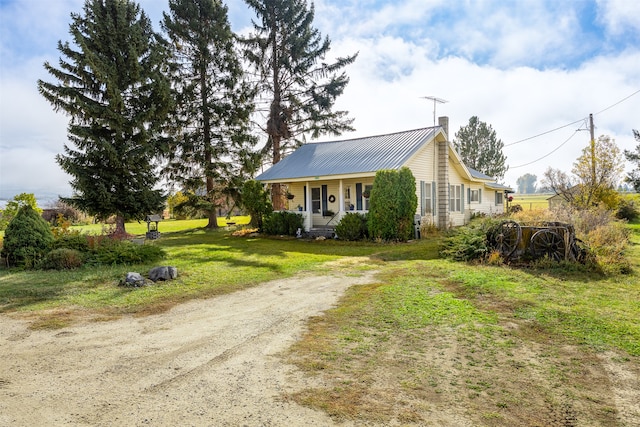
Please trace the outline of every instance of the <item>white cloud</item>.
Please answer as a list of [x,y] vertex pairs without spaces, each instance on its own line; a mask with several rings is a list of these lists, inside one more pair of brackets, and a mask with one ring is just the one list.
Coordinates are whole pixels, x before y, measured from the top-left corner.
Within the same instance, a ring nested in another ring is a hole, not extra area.
[[636,31],[640,31],[640,2],[632,0],[596,0],[600,10],[601,19],[607,27],[609,32],[614,35],[626,33],[630,28]]

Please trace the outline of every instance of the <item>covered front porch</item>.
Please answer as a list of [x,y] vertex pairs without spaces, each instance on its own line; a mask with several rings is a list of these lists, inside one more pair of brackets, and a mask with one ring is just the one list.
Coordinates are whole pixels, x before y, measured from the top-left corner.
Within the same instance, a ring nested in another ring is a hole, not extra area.
[[347,213],[366,213],[369,209],[370,192],[372,187],[374,175],[367,177],[355,177],[323,180],[318,177],[313,180],[281,182],[282,190],[286,195],[286,205],[285,209],[301,214],[304,219],[305,232],[310,232],[315,229],[333,229]]

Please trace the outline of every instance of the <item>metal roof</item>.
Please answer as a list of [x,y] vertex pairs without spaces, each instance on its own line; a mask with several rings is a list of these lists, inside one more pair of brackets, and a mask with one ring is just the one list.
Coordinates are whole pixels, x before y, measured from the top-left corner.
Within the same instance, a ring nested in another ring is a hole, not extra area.
[[473,178],[484,180],[488,180],[495,181],[495,178],[494,178],[476,170],[471,168],[467,166],[467,168]]
[[492,177],[471,168],[467,167],[472,177],[475,179],[487,181],[494,181],[492,182],[485,182],[485,184],[488,188],[496,190],[503,190],[509,192],[513,192],[512,188],[506,185],[495,182],[497,180]]
[[513,189],[510,187],[503,184],[495,183],[485,183],[485,185],[489,188],[497,190],[504,190],[509,192],[513,192]]
[[338,141],[305,144],[263,173],[255,178],[260,181],[268,181],[323,176],[375,172],[379,170],[399,169],[424,144],[433,139],[441,127],[437,126],[383,135]]

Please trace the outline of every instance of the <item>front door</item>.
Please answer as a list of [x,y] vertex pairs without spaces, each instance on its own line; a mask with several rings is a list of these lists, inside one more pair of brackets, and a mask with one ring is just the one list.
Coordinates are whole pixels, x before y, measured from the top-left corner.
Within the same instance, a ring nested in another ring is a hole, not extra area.
[[320,187],[311,187],[311,196],[312,212],[314,220],[312,225],[321,224],[322,220],[322,216],[324,212],[328,209],[328,189],[327,185],[323,185]]

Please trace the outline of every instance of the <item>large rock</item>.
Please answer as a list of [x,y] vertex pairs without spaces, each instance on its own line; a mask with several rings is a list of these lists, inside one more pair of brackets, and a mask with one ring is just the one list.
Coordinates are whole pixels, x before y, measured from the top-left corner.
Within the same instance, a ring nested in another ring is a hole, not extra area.
[[171,280],[177,278],[177,268],[170,266],[160,266],[152,268],[149,272],[149,279],[155,282],[162,280],[166,281],[167,280]]
[[124,280],[119,283],[120,286],[135,287],[141,287],[146,285],[147,283],[146,279],[139,273],[135,272],[128,272]]

